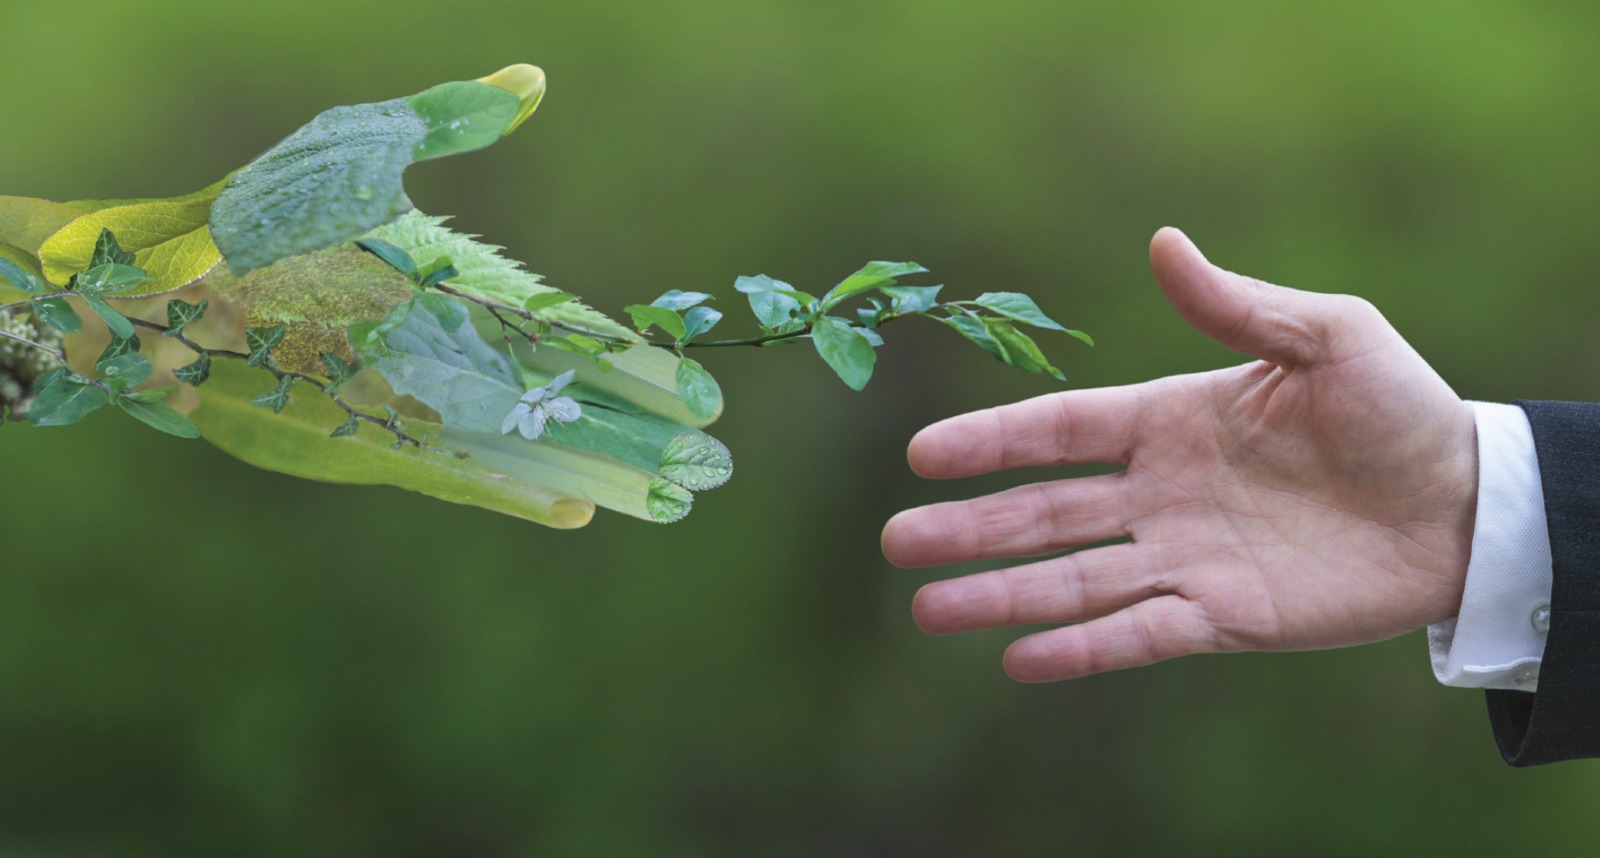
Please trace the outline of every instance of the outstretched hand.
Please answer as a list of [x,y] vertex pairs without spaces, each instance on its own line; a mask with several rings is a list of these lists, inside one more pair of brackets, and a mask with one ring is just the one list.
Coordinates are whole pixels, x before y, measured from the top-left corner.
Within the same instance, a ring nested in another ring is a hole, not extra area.
[[1020,638],[1006,651],[1005,668],[1024,682],[1067,679],[1196,653],[1329,648],[1383,640],[1456,615],[1466,576],[1476,501],[1477,451],[1472,411],[1367,301],[1350,296],[1302,292],[1246,278],[1211,265],[1181,232],[1158,231],[1151,244],[1151,267],[1170,302],[1196,329],[1258,361],[1243,366],[1119,387],[1063,392],[948,419],[918,432],[909,449],[910,466],[921,476],[952,479],[1016,467],[1096,462],[1126,465],[1121,473],[1035,483],[984,497],[911,509],[892,518],[883,534],[884,555],[899,567],[922,567],[983,559],[1038,557],[1124,536],[1132,540],[926,585],[914,599],[913,614],[923,630],[938,634],[1034,623],[1069,623]]

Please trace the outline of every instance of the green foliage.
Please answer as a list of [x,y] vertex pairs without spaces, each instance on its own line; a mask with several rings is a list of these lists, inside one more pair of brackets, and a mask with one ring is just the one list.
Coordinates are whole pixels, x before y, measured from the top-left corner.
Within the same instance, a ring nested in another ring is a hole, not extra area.
[[403,189],[403,173],[413,162],[471,151],[495,143],[525,117],[522,98],[497,85],[476,81],[446,83],[413,96],[376,103],[330,108],[235,174],[220,194],[211,215],[211,233],[236,276],[282,259],[343,244],[396,219],[413,208]]
[[823,317],[816,322],[812,330],[812,339],[818,353],[849,387],[857,391],[862,390],[870,379],[876,359],[876,355],[872,344],[859,329],[836,317]]
[[[401,180],[410,163],[483,148],[513,130],[543,99],[544,75],[532,66],[515,66],[481,80],[447,83],[407,98],[327,110],[243,169],[203,191],[172,199],[82,200],[69,205],[0,197],[0,273],[42,325],[70,333],[83,325],[71,302],[87,306],[111,333],[93,380],[62,371],[40,382],[35,425],[74,423],[109,403],[155,429],[180,437],[202,436],[261,467],[334,480],[386,482],[567,527],[583,523],[596,504],[653,521],[676,521],[690,511],[694,492],[720,487],[733,472],[728,448],[698,429],[721,415],[723,390],[703,364],[684,355],[689,348],[772,345],[809,339],[826,364],[855,391],[870,381],[887,321],[923,314],[949,325],[1000,360],[1028,371],[1062,376],[1014,322],[1069,333],[1021,293],[986,293],[973,301],[939,302],[940,286],[900,286],[897,279],[927,271],[913,262],[870,262],[818,297],[766,276],[739,277],[734,288],[747,296],[760,336],[710,341],[724,316],[707,292],[670,289],[647,304],[626,305],[631,330],[555,288],[490,246],[412,210]],[[172,389],[140,390],[156,373],[129,318],[110,301],[165,291],[199,280],[207,297],[167,301],[165,326],[137,319],[192,352],[193,362],[163,368],[189,387],[205,386],[194,423],[165,401]],[[336,439],[380,475],[355,480],[327,447]],[[201,346],[219,334],[236,342],[242,333],[245,352]],[[482,464],[414,467],[419,457],[455,462],[481,457]],[[481,480],[508,478],[516,484],[486,494]],[[213,297],[229,306],[222,319],[209,311]],[[388,437],[386,453],[369,443],[374,432]]]

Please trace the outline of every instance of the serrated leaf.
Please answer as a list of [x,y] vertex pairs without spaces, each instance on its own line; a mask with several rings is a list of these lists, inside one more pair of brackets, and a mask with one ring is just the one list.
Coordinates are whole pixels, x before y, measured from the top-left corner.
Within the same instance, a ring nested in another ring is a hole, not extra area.
[[387,241],[374,238],[365,238],[354,242],[359,246],[377,256],[385,262],[410,279],[415,280],[418,275],[418,268],[416,263],[409,253]]
[[719,385],[711,374],[699,362],[685,357],[679,363],[676,375],[678,393],[688,408],[696,417],[709,420],[718,415],[723,407],[723,395]]
[[635,327],[642,334],[653,326],[658,327],[675,342],[683,341],[687,329],[684,318],[674,311],[670,309],[653,305],[635,304],[623,308],[633,320]]
[[689,310],[683,318],[685,332],[681,339],[685,343],[691,342],[701,335],[710,331],[724,316],[721,312],[712,308],[703,306],[696,306]]
[[462,326],[451,332],[426,307],[418,306],[401,325],[372,342],[357,347],[363,362],[387,380],[396,393],[413,396],[439,414],[446,425],[477,432],[498,433],[505,417],[516,406],[525,389],[511,365],[470,326]]
[[71,333],[81,329],[82,321],[78,314],[68,303],[66,299],[57,297],[37,300],[32,305],[35,316],[44,323],[64,333]]
[[716,439],[704,433],[692,432],[673,436],[663,450],[659,470],[660,475],[687,489],[700,491],[718,488],[728,481],[732,474],[732,457],[726,446]]
[[179,299],[168,300],[167,307],[168,328],[162,335],[177,338],[186,326],[200,320],[204,315],[209,305],[209,299],[203,299],[195,305]]
[[812,327],[812,338],[818,353],[849,387],[858,391],[864,388],[871,376],[876,357],[873,347],[858,329],[835,317],[823,317]]
[[678,312],[688,310],[712,298],[710,294],[699,292],[689,292],[673,289],[663,294],[651,302],[651,306],[659,307]]
[[69,425],[79,422],[91,413],[107,404],[108,396],[104,390],[76,376],[62,374],[55,377],[38,392],[29,409],[29,421],[33,426],[40,427]]
[[1035,342],[1008,322],[985,318],[983,322],[984,327],[1002,351],[1001,359],[1008,364],[1033,373],[1045,373],[1065,382],[1065,376],[1056,368],[1050,364]]
[[133,324],[118,311],[113,308],[103,299],[95,295],[83,295],[83,299],[88,307],[106,324],[113,337],[124,339],[131,338],[135,332]]
[[124,251],[121,247],[110,228],[103,228],[96,242],[90,264],[91,268],[103,265],[112,265],[135,266],[135,254]]
[[[254,466],[295,476],[335,483],[396,486],[452,502],[476,506],[554,527],[569,528],[583,526],[593,517],[593,502],[563,494],[525,475],[527,470],[486,466],[476,455],[465,460],[413,449],[391,450],[393,437],[372,427],[338,440],[328,438],[330,428],[348,421],[348,415],[325,396],[299,396],[278,414],[247,404],[262,375],[235,362],[220,362],[192,417],[207,441]],[[413,418],[411,431],[428,436],[437,435],[443,427]],[[521,447],[540,447],[515,439]]]
[[191,420],[178,412],[165,402],[159,401],[148,401],[127,397],[120,397],[116,404],[125,412],[149,426],[165,433],[182,438],[192,439],[200,436],[199,430]]
[[[396,221],[373,230],[369,236],[391,242],[418,259],[449,258],[459,274],[450,283],[454,289],[476,297],[518,307],[539,296],[568,294],[542,283],[539,276],[524,269],[520,263],[502,256],[500,247],[478,241],[476,236],[459,234],[443,226],[445,219],[411,212]],[[580,302],[568,299],[547,307],[541,315],[553,321],[583,327],[596,332],[625,337],[634,336],[630,330]]]
[[200,354],[194,362],[172,370],[173,376],[180,382],[193,386],[198,386],[204,383],[209,379],[211,370],[211,359],[209,355]]
[[893,285],[897,277],[919,273],[924,273],[928,270],[915,262],[890,262],[876,261],[870,262],[838,284],[823,297],[821,305],[824,310],[832,307],[854,295],[876,288]]
[[289,398],[288,394],[296,379],[291,375],[284,375],[272,390],[249,399],[250,404],[260,407],[269,408],[275,413],[281,412],[289,403]]
[[676,522],[687,516],[691,510],[694,498],[690,491],[667,479],[658,478],[650,481],[646,502],[647,509],[654,520],[663,524]]
[[879,292],[893,300],[892,311],[897,315],[924,313],[932,309],[937,302],[937,295],[943,287],[939,285],[932,286],[889,286],[879,287]]
[[376,103],[337,107],[322,113],[234,175],[218,198],[211,217],[212,235],[236,275],[281,259],[342,244],[392,221],[412,208],[403,188],[403,173],[413,162],[475,150],[497,141],[522,118],[523,99],[499,86],[474,80],[442,84],[412,96]]
[[127,390],[149,380],[153,370],[150,360],[138,352],[129,352],[99,363],[95,369],[103,375],[102,381],[109,387],[117,391]]
[[59,285],[67,283],[72,276],[91,267],[99,237],[105,229],[113,232],[122,249],[134,252],[134,265],[143,270],[150,280],[124,294],[151,295],[178,289],[200,279],[222,259],[206,227],[213,203],[222,186],[221,182],[199,192],[170,200],[139,201],[108,207],[83,215],[52,234],[40,247],[39,254],[47,279]]

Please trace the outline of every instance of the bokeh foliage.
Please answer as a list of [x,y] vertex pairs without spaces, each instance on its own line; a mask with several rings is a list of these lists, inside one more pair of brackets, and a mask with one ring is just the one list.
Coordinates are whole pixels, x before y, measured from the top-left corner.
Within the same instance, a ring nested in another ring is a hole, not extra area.
[[[1062,685],[1021,688],[999,674],[1005,633],[932,640],[913,629],[906,607],[924,573],[889,570],[876,550],[880,523],[901,507],[1009,485],[1008,478],[924,485],[904,469],[903,443],[931,419],[1057,388],[978,356],[946,330],[911,325],[881,356],[871,395],[852,394],[800,349],[709,356],[729,398],[717,432],[739,456],[740,475],[682,524],[661,528],[614,516],[565,534],[391,490],[323,486],[256,471],[213,450],[101,416],[66,431],[0,430],[0,854],[682,855],[1251,854],[1585,849],[1592,841],[1592,765],[1512,772],[1494,753],[1478,694],[1433,685],[1421,636],[1335,653],[1195,659]],[[53,198],[171,196],[215,181],[330,104],[364,102],[524,60],[544,66],[552,89],[534,120],[506,146],[413,170],[412,197],[609,312],[669,288],[708,290],[733,303],[733,277],[764,272],[797,284],[820,284],[864,258],[917,259],[964,293],[1019,288],[1100,345],[1057,344],[1052,354],[1075,386],[1125,383],[1239,360],[1187,330],[1150,283],[1144,242],[1164,222],[1185,226],[1218,263],[1271,280],[1371,298],[1466,397],[1600,398],[1594,247],[1600,10],[1578,5],[1486,3],[1056,2],[571,2],[379,3],[84,0],[70,11],[43,3],[11,4],[0,191]]]

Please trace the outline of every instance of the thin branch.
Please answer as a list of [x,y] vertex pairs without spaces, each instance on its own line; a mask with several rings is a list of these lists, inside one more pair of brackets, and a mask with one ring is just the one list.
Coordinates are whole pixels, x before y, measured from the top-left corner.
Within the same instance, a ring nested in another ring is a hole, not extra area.
[[26,345],[51,355],[64,363],[68,360],[63,350],[55,349],[22,336],[0,329],[0,336]]

